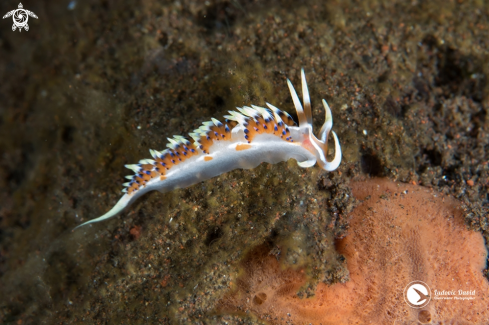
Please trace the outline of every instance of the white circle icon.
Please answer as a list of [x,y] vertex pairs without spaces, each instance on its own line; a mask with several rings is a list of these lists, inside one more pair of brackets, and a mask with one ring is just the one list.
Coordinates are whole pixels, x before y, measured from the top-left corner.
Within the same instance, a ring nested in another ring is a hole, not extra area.
[[425,283],[421,281],[413,281],[406,286],[404,290],[404,298],[406,302],[410,307],[415,308],[421,308],[426,306],[430,302],[431,298],[431,292],[429,286]]

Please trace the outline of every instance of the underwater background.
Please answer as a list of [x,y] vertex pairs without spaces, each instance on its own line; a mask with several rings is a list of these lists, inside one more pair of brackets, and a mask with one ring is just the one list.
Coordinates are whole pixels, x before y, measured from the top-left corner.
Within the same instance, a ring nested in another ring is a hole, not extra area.
[[[359,202],[352,195],[349,180],[364,177],[385,177],[395,181],[429,187],[460,200],[465,224],[489,241],[489,97],[487,79],[489,71],[489,4],[484,1],[190,1],[29,1],[21,4],[39,17],[28,19],[29,30],[12,31],[12,17],[0,21],[0,324],[76,324],[82,322],[108,324],[255,324],[264,320],[247,311],[228,313],[218,306],[244,273],[240,265],[252,253],[276,256],[282,269],[300,270],[309,280],[294,293],[301,299],[313,296],[318,284],[345,283],[349,278],[345,258],[335,250],[335,239],[343,238],[349,231],[348,216]],[[186,135],[213,117],[219,119],[234,107],[268,102],[296,116],[286,83],[288,77],[299,89],[301,67],[305,69],[311,96],[315,131],[323,124],[322,97],[329,102],[344,158],[338,170],[329,173],[317,167],[302,169],[293,160],[273,165],[263,164],[252,170],[236,170],[185,189],[146,195],[118,217],[71,232],[76,225],[105,213],[120,198],[126,165],[150,157],[148,149],[162,150],[172,135]],[[1,16],[19,6],[17,1],[1,1]]]

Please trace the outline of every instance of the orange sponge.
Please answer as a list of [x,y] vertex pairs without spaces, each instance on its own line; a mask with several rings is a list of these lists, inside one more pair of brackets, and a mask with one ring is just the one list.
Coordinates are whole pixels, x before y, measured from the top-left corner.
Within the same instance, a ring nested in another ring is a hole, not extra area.
[[[281,270],[277,260],[263,251],[263,246],[254,257],[245,260],[244,274],[238,281],[238,289],[221,301],[228,310],[252,311],[259,318],[275,324],[392,324],[396,323],[417,324],[422,323],[487,324],[489,320],[489,283],[482,273],[487,261],[487,255],[482,234],[466,230],[456,199],[442,196],[424,187],[395,183],[381,179],[373,179],[352,184],[353,194],[363,202],[354,210],[348,236],[336,243],[338,251],[347,258],[350,279],[347,283],[328,286],[324,284],[318,285],[315,298],[301,299],[294,294],[306,280],[301,270]],[[431,301],[422,308],[411,308],[404,300],[404,289],[411,281],[424,281],[431,289]],[[449,293],[444,300],[440,293]],[[466,300],[454,298],[465,296]]]

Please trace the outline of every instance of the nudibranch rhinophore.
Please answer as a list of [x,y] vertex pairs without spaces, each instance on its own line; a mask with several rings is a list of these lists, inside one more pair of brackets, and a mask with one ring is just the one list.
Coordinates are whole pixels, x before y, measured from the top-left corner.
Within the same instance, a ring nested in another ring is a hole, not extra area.
[[311,105],[304,71],[302,68],[301,73],[303,101],[303,107],[291,82],[287,78],[287,82],[299,120],[298,126],[289,114],[268,103],[268,108],[256,106],[237,108],[238,111],[229,111],[230,115],[224,116],[226,120],[222,123],[214,118],[209,122],[204,122],[202,126],[189,135],[189,139],[182,136],[175,136],[168,139],[167,149],[162,151],[150,150],[153,159],[145,159],[136,164],[124,166],[136,173],[125,177],[130,181],[125,183],[124,194],[114,207],[104,215],[86,222],[75,228],[92,223],[103,221],[116,215],[148,191],[157,190],[161,192],[167,192],[177,188],[185,188],[198,182],[206,180],[237,168],[251,169],[263,162],[274,163],[295,159],[300,167],[311,167],[317,162],[325,171],[334,171],[341,163],[341,149],[336,133],[332,131],[335,144],[335,155],[332,161],[327,161],[328,137],[333,125],[331,111],[326,101],[322,100],[325,111],[325,122],[319,132],[319,139],[313,135]]

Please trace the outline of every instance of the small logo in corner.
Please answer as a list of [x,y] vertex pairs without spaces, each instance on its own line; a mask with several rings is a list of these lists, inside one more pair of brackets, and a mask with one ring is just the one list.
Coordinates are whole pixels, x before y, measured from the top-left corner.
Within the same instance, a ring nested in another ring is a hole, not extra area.
[[7,18],[11,16],[13,17],[13,20],[12,31],[16,31],[17,27],[20,33],[23,27],[27,32],[29,29],[29,27],[27,23],[28,21],[28,16],[38,19],[37,15],[36,15],[31,11],[23,9],[23,5],[19,2],[18,8],[9,12],[3,16],[3,19]]
[[406,302],[410,307],[415,308],[422,308],[426,306],[430,302],[431,298],[431,291],[428,285],[421,281],[413,281],[406,286],[404,290],[404,298]]

